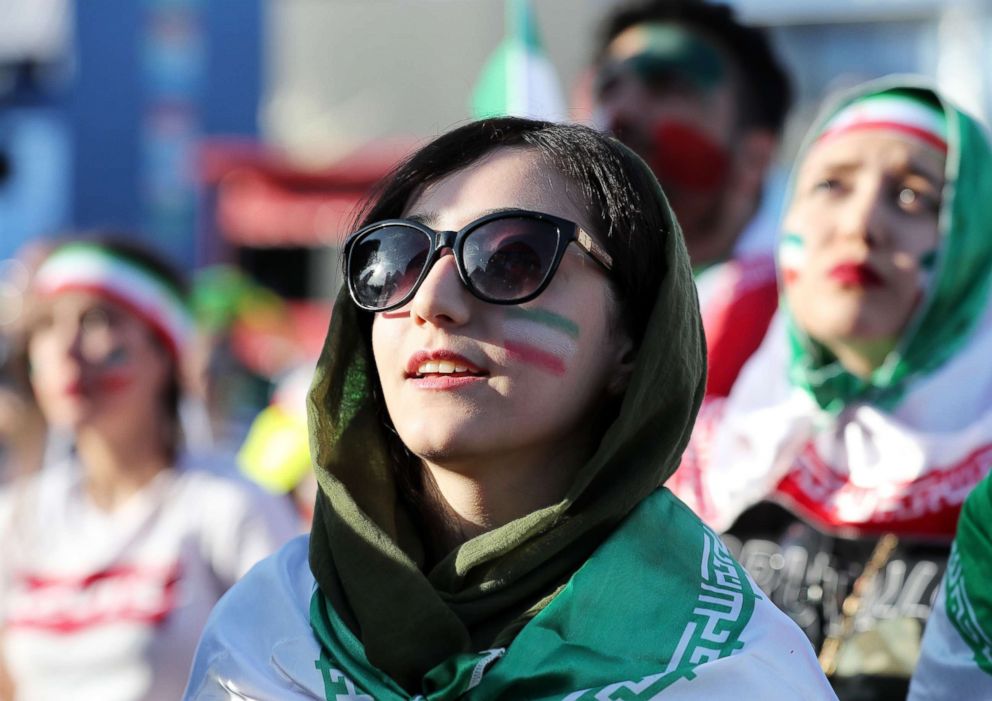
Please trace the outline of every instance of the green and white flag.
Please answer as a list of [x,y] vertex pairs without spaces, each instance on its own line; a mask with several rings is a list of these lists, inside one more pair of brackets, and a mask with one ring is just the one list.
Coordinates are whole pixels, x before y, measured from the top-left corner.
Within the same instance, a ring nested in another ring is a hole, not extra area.
[[472,113],[475,118],[481,118],[506,115],[562,122],[566,116],[565,103],[555,69],[544,52],[540,40],[534,15],[529,0],[506,0],[506,36],[484,67],[472,95]]
[[912,679],[908,701],[958,701],[962,699],[992,699],[992,591],[989,586],[992,576],[992,476],[987,476],[970,494],[962,509],[955,540],[941,589],[926,625],[920,658]]

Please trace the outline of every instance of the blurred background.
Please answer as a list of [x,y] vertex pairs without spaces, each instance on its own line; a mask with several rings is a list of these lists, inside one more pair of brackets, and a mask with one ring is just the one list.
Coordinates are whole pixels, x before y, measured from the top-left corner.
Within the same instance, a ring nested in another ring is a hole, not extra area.
[[[351,208],[371,181],[411,146],[471,117],[470,97],[485,62],[504,35],[504,6],[501,0],[0,0],[0,259],[7,258],[27,242],[66,228],[110,227],[136,231],[187,269],[223,260],[241,263],[265,284],[292,298],[325,297],[338,285],[327,250],[347,227]],[[992,104],[988,66],[992,65],[992,4],[984,0],[729,0],[746,21],[769,27],[794,76],[799,99],[788,135],[800,134],[823,95],[833,89],[890,72],[922,72],[974,113],[986,117]],[[532,3],[547,55],[555,66],[571,119],[589,118],[584,87],[597,22],[612,4],[607,0],[536,0]],[[787,138],[780,159],[787,164],[794,139]]]
[[[335,248],[349,228],[355,206],[386,169],[419,142],[472,118],[472,98],[485,64],[504,37],[508,6],[497,0],[0,0],[0,328],[15,321],[24,273],[13,254],[66,229],[109,228],[131,232],[190,272],[228,263],[244,277],[215,274],[200,285],[201,307],[223,307],[239,284],[266,314],[249,314],[233,337],[240,357],[262,378],[273,376],[319,348],[339,278]],[[887,73],[919,73],[932,77],[948,95],[985,120],[992,109],[992,3],[987,0],[727,0],[746,22],[768,27],[794,79],[797,99],[762,214],[774,226],[781,187],[798,139],[823,97],[833,90]],[[555,69],[567,119],[591,121],[589,63],[598,22],[613,4],[607,0],[534,0],[531,4],[545,52]]]

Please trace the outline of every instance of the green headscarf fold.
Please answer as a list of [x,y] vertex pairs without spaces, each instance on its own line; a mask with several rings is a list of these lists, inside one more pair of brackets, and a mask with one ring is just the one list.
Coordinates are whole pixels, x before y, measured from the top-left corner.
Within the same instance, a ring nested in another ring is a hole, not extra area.
[[[932,283],[894,349],[868,380],[847,372],[831,354],[799,328],[791,314],[786,317],[791,349],[790,381],[810,394],[821,408],[836,415],[853,401],[867,401],[890,411],[899,405],[911,383],[940,367],[961,348],[986,306],[992,274],[992,237],[989,223],[992,219],[992,157],[985,131],[979,123],[940,97],[937,92],[913,79],[888,78],[858,87],[825,111],[810,132],[796,162],[800,164],[829,119],[857,100],[888,93],[901,94],[939,106],[947,121],[948,149],[945,170],[945,183],[939,219],[939,242]],[[790,200],[796,177],[794,172],[786,201]],[[783,298],[782,308],[789,309]]]
[[344,289],[340,292],[308,400],[311,446],[319,487],[310,542],[310,565],[323,597],[354,629],[370,662],[408,689],[418,689],[426,672],[457,654],[482,650],[497,641],[504,645],[522,623],[538,611],[628,513],[675,471],[689,438],[705,386],[705,346],[692,275],[681,232],[659,187],[655,193],[667,213],[664,232],[666,269],[619,414],[561,502],[539,510],[462,544],[425,572],[425,545],[395,482],[387,438],[372,398],[375,368],[357,311]]

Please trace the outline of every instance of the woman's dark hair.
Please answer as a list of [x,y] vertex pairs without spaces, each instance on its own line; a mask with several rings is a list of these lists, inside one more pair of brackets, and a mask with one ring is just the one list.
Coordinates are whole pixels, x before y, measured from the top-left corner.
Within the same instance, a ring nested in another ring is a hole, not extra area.
[[471,165],[498,148],[527,148],[539,154],[549,165],[578,189],[572,201],[583,210],[593,228],[592,235],[602,242],[613,259],[612,278],[623,314],[623,326],[635,344],[639,344],[652,309],[657,290],[665,274],[664,237],[676,234],[670,228],[666,205],[658,195],[658,184],[650,170],[627,148],[614,139],[587,127],[508,117],[473,122],[442,135],[411,156],[382,181],[358,216],[355,228],[384,219],[402,217],[411,203],[425,187]]
[[[576,188],[572,203],[582,208],[593,230],[589,232],[603,244],[614,260],[611,276],[621,314],[620,324],[637,346],[641,343],[659,288],[666,274],[665,237],[677,235],[655,176],[636,155],[613,138],[583,126],[505,117],[476,121],[442,135],[404,161],[380,184],[356,219],[356,229],[375,221],[401,217],[424,188],[474,163],[498,148],[519,148],[532,150]],[[381,421],[388,431],[397,483],[407,502],[419,513],[426,531],[436,534],[451,525],[445,515],[432,510],[423,495],[429,488],[418,462],[395,433],[376,377],[372,376],[373,392]],[[616,415],[619,399],[603,399],[598,423],[605,425]],[[372,314],[361,313],[365,340],[369,343]]]
[[[144,270],[171,290],[186,305],[189,299],[187,282],[181,273],[167,261],[150,249],[134,241],[132,237],[122,233],[102,231],[93,231],[73,232],[54,240],[48,256],[64,245],[81,242],[92,244],[126,260],[133,265]],[[173,458],[179,447],[180,437],[180,425],[179,410],[182,393],[181,369],[177,361],[173,361],[172,373],[168,381],[162,398],[165,415],[169,422],[168,426],[163,427],[163,439],[165,446]],[[26,336],[30,336],[31,330],[30,325],[26,330]]]
[[780,132],[792,101],[792,90],[788,74],[774,52],[766,32],[759,28],[740,24],[730,6],[695,0],[633,0],[617,7],[603,22],[596,50],[595,62],[600,63],[613,39],[630,27],[648,23],[676,24],[697,32],[708,38],[724,51],[737,68],[741,83],[737,92],[738,111],[741,127],[766,129],[776,134]]

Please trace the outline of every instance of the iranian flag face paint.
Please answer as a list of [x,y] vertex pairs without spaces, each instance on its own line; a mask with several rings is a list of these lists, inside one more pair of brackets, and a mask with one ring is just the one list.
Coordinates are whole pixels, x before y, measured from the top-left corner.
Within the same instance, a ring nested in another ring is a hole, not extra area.
[[531,365],[553,375],[562,376],[567,370],[568,362],[575,354],[580,331],[577,323],[563,316],[541,308],[528,308],[516,306],[506,308],[503,348],[513,360]]
[[779,247],[779,262],[783,283],[787,286],[795,282],[806,262],[806,254],[805,245],[802,237],[794,233],[785,233],[782,238]]

